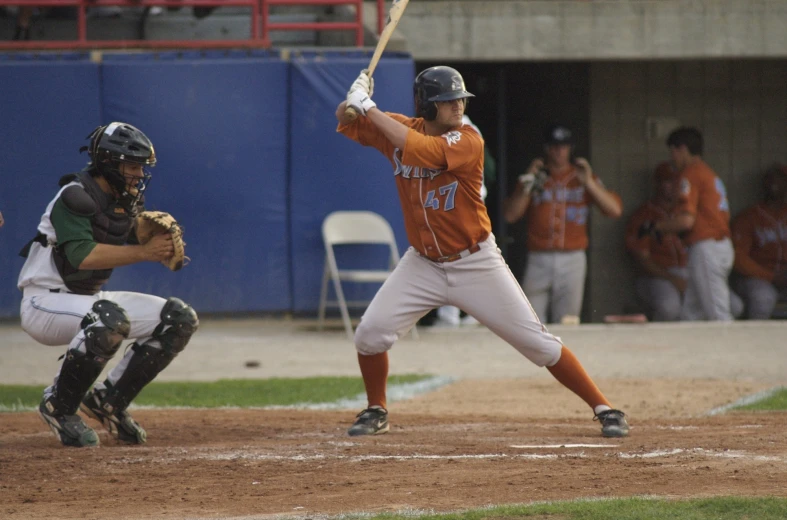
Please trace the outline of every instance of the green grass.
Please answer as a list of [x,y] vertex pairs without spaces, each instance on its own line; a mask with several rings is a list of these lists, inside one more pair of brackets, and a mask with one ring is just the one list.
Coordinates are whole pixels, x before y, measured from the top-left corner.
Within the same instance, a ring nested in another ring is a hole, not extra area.
[[[334,402],[343,399],[353,398],[365,392],[361,377],[311,377],[313,378],[289,379],[278,378],[270,379],[222,380],[214,382],[154,382],[144,388],[134,403],[143,406],[173,407],[182,406],[211,408],[225,406],[248,407],[257,407],[279,405],[285,406],[306,403],[313,404]],[[45,386],[8,385],[0,385],[0,410],[38,407]],[[426,379],[430,376],[415,375],[389,376],[389,385],[412,383]]]
[[734,408],[740,410],[769,411],[783,411],[787,410],[787,388],[782,388],[773,395],[769,397],[751,404]]
[[[787,516],[787,498],[740,498],[726,497],[720,498],[689,500],[672,500],[637,498],[628,499],[576,501],[541,504],[497,507],[451,514],[427,515],[419,516],[417,520],[511,520],[523,518],[543,520],[657,520],[784,520]],[[412,515],[383,514],[365,518],[365,520],[394,520],[405,519],[412,520]]]

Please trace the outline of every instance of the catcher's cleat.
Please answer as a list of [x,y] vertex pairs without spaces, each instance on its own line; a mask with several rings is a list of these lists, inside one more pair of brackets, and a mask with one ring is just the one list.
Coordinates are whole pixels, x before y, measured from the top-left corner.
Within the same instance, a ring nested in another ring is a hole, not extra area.
[[348,435],[352,436],[371,435],[383,434],[389,432],[388,412],[383,408],[378,406],[374,406],[364,410],[357,415],[357,419],[348,431]]
[[630,429],[624,414],[621,410],[611,409],[602,412],[595,416],[593,420],[598,420],[602,426],[602,437],[624,437],[628,435]]
[[93,389],[83,399],[80,407],[83,412],[99,421],[109,432],[114,437],[120,441],[130,444],[142,444],[146,442],[146,432],[132,417],[126,410],[116,410],[105,400],[106,394],[106,390]]
[[40,404],[38,408],[38,412],[43,421],[50,427],[53,432],[64,446],[79,447],[94,447],[99,445],[99,438],[95,431],[84,423],[81,417],[77,415],[57,415],[56,409],[50,401],[45,398]]

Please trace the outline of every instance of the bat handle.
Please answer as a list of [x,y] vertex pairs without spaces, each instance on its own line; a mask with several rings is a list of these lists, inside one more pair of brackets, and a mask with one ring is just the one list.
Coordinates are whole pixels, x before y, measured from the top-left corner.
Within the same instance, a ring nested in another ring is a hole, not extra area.
[[351,123],[355,121],[359,115],[357,111],[352,107],[351,106],[347,106],[344,113],[344,116],[347,121]]

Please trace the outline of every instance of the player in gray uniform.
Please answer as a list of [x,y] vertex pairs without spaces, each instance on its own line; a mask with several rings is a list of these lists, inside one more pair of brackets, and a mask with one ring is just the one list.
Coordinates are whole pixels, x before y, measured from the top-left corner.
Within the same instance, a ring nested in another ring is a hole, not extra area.
[[775,165],[766,172],[763,178],[763,201],[741,212],[732,222],[733,243],[735,248],[734,279],[734,288],[746,300],[747,318],[757,320],[770,319],[778,302],[787,300],[787,167]]
[[725,187],[722,181],[702,159],[704,141],[701,134],[696,128],[684,127],[672,131],[667,141],[672,163],[680,173],[680,185],[679,206],[672,217],[653,222],[643,222],[639,235],[666,233],[685,233],[684,241],[688,248],[688,283],[684,297],[681,315],[682,321],[703,320],[731,321],[733,317],[728,279],[733,265],[734,255],[729,224],[729,205]]
[[587,160],[581,157],[573,157],[575,139],[570,129],[560,124],[546,128],[544,138],[544,158],[533,159],[525,173],[520,176],[514,192],[503,201],[504,217],[510,225],[526,217],[528,258],[522,285],[536,314],[542,322],[560,323],[578,321],[581,311],[586,279],[589,217],[591,208],[596,205],[605,216],[616,219],[622,215],[622,201],[619,195],[606,188]]
[[[131,125],[116,122],[93,130],[87,150],[91,160],[83,171],[61,177],[58,192],[47,206],[38,225],[38,233],[20,253],[26,260],[18,280],[18,287],[23,293],[20,312],[22,328],[39,343],[51,346],[69,345],[53,385],[45,389],[38,411],[63,445],[79,447],[99,445],[98,435],[76,414],[79,408],[99,421],[118,440],[132,444],[146,442],[146,432],[128,413],[127,408],[143,387],[155,378],[185,347],[198,326],[198,317],[194,310],[181,300],[131,292],[108,292],[101,289],[110,278],[113,268],[145,261],[160,262],[174,255],[170,234],[157,235],[144,245],[136,244],[134,216],[142,209],[143,194],[151,176],[146,169],[156,164],[154,148],[145,134]],[[91,388],[106,365],[128,337],[136,340],[105,380]]]

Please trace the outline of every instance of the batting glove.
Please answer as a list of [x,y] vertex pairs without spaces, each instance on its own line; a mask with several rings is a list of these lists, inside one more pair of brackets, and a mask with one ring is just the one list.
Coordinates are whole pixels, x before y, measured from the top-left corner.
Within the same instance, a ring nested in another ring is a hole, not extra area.
[[528,173],[520,175],[518,179],[523,186],[524,192],[526,195],[532,192],[539,193],[543,190],[544,184],[547,179],[547,174],[542,170],[535,173]]
[[347,105],[355,109],[359,113],[365,115],[372,108],[376,107],[376,103],[364,92],[360,91],[350,92],[347,98]]
[[357,79],[353,83],[348,91],[348,95],[356,91],[361,91],[365,93],[370,97],[373,95],[374,82],[373,78],[370,78],[368,74],[368,69],[364,69],[359,75]]
[[527,173],[519,176],[518,180],[521,185],[522,183],[524,193],[527,195],[532,191],[533,186],[535,182],[535,175],[532,173]]

